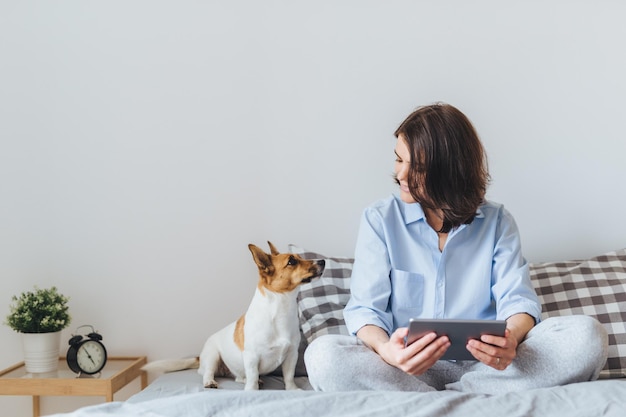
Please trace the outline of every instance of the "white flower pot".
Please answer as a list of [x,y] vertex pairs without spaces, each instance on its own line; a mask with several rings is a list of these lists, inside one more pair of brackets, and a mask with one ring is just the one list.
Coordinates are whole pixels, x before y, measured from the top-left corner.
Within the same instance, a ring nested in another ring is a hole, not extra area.
[[61,331],[49,333],[22,333],[23,349],[25,366],[27,373],[45,373],[57,371],[59,360]]

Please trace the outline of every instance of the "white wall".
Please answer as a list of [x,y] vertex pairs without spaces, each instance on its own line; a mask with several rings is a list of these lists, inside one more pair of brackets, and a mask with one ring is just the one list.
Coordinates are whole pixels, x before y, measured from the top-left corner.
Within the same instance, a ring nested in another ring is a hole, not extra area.
[[[152,359],[198,353],[207,335],[244,312],[257,279],[246,244],[271,240],[281,249],[291,242],[332,255],[351,255],[362,208],[395,190],[392,180],[394,128],[418,105],[440,100],[455,104],[473,120],[487,148],[493,180],[488,197],[504,203],[517,218],[529,261],[583,258],[626,246],[626,224],[622,220],[626,205],[623,120],[626,92],[625,3],[620,1],[316,1],[109,1],[105,2],[0,0],[0,318],[7,314],[11,296],[33,287],[55,285],[71,298],[72,328],[65,330],[64,341],[79,324],[93,324],[102,334],[111,355],[148,355]],[[0,369],[21,360],[20,338],[6,326],[0,326]],[[30,415],[30,399],[0,396],[0,409],[13,411],[12,415]],[[43,412],[57,411],[55,403],[45,398]],[[75,407],[77,403],[64,399],[58,409]]]

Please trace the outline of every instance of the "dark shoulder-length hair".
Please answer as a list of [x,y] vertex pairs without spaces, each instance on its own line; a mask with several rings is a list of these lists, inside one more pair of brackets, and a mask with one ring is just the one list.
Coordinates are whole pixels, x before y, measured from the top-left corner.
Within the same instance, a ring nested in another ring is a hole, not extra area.
[[395,132],[395,136],[405,140],[411,155],[409,174],[409,189],[414,199],[424,207],[434,209],[442,209],[444,216],[444,223],[440,232],[446,233],[462,224],[469,224],[474,220],[478,208],[484,201],[489,178],[486,154],[477,133],[468,118],[455,107],[444,103],[436,103],[418,108],[404,120]]

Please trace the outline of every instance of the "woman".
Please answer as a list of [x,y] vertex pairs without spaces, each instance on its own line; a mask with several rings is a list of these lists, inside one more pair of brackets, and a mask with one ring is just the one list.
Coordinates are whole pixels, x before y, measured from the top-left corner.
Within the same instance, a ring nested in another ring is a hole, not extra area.
[[[385,389],[423,391],[450,389],[472,392],[494,393],[557,385],[597,378],[606,360],[608,342],[605,329],[594,319],[584,316],[553,318],[540,323],[541,306],[530,282],[528,264],[522,256],[520,238],[514,219],[501,205],[484,200],[489,177],[484,149],[470,121],[455,107],[444,103],[417,108],[397,129],[395,175],[400,194],[380,201],[365,210],[361,221],[351,282],[351,298],[343,313],[351,336],[325,336],[315,340],[306,351],[305,360],[311,384],[319,390]],[[408,320],[414,318],[505,319],[508,327],[503,337],[487,336],[468,342],[467,348],[477,361],[440,361],[450,344],[448,338],[431,333],[405,347]]]

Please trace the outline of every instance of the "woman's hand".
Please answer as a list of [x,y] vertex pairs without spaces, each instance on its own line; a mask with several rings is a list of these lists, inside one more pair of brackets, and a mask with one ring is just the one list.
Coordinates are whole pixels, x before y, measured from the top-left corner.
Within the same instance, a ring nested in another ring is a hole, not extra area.
[[443,355],[451,344],[447,336],[437,337],[434,332],[428,334],[409,345],[405,347],[405,338],[408,333],[408,328],[398,328],[390,337],[380,328],[373,326],[366,326],[358,332],[357,336],[378,353],[384,361],[411,375],[421,375],[433,366]]
[[486,335],[482,336],[480,341],[476,340],[470,340],[467,345],[467,348],[477,360],[497,370],[504,370],[512,363],[516,356],[517,347],[524,339],[526,335],[535,324],[535,319],[529,315],[524,313],[520,313],[512,316],[507,319],[507,327],[504,337]]
[[391,336],[388,342],[382,345],[379,354],[386,362],[398,368],[411,375],[421,375],[433,366],[444,354],[451,344],[447,336],[438,337],[434,332],[429,333],[411,344],[405,347],[405,338],[408,333],[408,328],[398,328]]
[[516,351],[518,344],[517,340],[509,329],[506,329],[504,337],[499,336],[485,335],[481,336],[481,341],[472,339],[467,343],[467,348],[477,360],[497,370],[505,370],[512,362],[516,356]]

